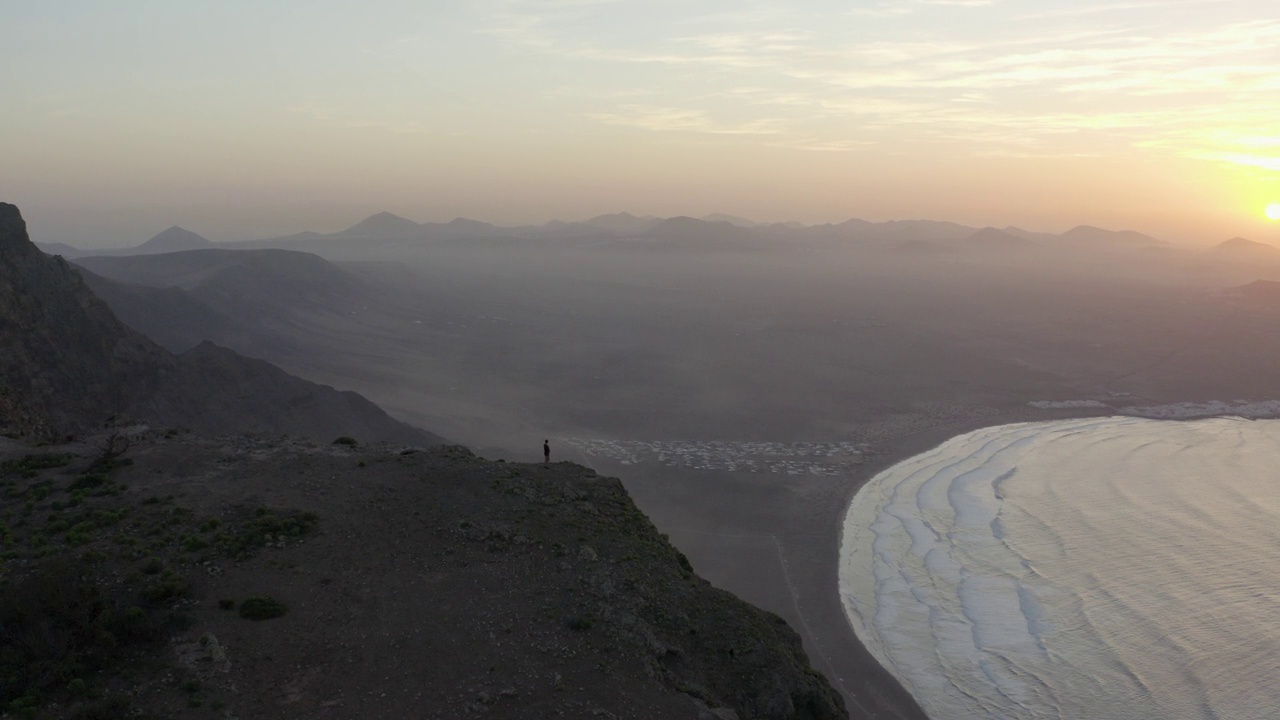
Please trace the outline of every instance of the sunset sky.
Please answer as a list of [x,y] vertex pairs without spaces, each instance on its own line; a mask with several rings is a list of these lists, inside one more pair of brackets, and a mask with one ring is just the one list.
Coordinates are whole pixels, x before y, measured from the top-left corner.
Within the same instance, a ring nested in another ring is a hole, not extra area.
[[383,209],[420,221],[469,217],[505,224],[579,219],[619,210],[658,215],[731,213],[762,221],[927,218],[1059,232],[1081,223],[1148,232],[1167,239],[1207,244],[1237,235],[1280,244],[1280,223],[1266,219],[1265,208],[1280,201],[1280,14],[1274,0],[884,0],[880,1],[560,0],[183,2],[130,0],[41,2],[0,3],[0,199],[21,206],[36,239],[90,246],[135,244],[175,223],[219,241],[342,228]]

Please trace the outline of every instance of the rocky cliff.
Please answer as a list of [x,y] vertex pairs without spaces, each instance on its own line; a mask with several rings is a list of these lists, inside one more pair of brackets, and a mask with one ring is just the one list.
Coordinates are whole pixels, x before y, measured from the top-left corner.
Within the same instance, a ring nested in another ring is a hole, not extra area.
[[161,377],[177,365],[176,359],[141,335],[123,326],[105,305],[92,294],[64,259],[46,257],[28,239],[25,225],[16,206],[0,202],[0,396],[4,396],[4,417],[0,419],[3,432],[45,436],[101,424],[110,416],[125,411],[135,398],[151,395]]
[[46,439],[101,426],[108,418],[128,416],[157,424],[193,428],[210,433],[255,431],[294,434],[325,440],[341,435],[425,445],[441,442],[439,437],[397,421],[360,396],[295,378],[261,361],[247,359],[231,351],[204,343],[177,357],[119,321],[63,258],[46,256],[30,242],[18,208],[0,202],[0,433]]
[[[34,610],[15,611],[7,599],[33,596],[21,584],[42,561],[81,559],[80,577],[99,579],[97,611],[81,614],[89,630],[78,645],[44,639],[43,672],[17,672],[10,654],[0,653],[0,706],[27,703],[61,717],[105,717],[103,707],[122,716],[180,718],[236,717],[607,718],[833,720],[847,717],[839,694],[808,664],[798,636],[782,620],[706,583],[636,507],[619,481],[570,463],[518,464],[486,461],[457,446],[419,450],[230,437],[211,441],[187,434],[149,433],[135,438],[126,464],[88,481],[79,471],[92,457],[92,445],[50,448],[52,463],[0,452],[0,512],[11,518],[27,502],[32,506],[0,556],[0,593],[0,642],[44,617]],[[123,640],[138,634],[118,618],[164,624],[150,639],[128,645]],[[49,678],[34,691],[12,678]],[[117,634],[109,648],[99,648],[103,631]],[[66,657],[85,657],[67,670]]]

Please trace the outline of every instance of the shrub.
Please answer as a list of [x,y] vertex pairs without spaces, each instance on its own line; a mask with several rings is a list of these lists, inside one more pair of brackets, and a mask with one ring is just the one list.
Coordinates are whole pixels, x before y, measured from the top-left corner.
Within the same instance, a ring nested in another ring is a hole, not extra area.
[[70,463],[72,456],[67,454],[30,454],[18,459],[11,460],[0,463],[0,474],[16,474],[26,478],[34,477],[39,470],[56,468],[65,466]]
[[296,540],[312,532],[318,524],[319,517],[310,512],[298,512],[279,514],[266,507],[255,508],[252,518],[235,527],[225,527],[214,539],[220,551],[233,559],[242,560],[250,558],[262,547],[271,542]]
[[160,580],[144,588],[141,594],[143,599],[152,604],[158,604],[168,601],[183,598],[190,592],[190,582],[185,578],[167,572]]
[[0,708],[7,708],[22,715],[29,715],[57,688],[65,688],[73,694],[83,694],[91,675],[104,669],[118,654],[120,645],[151,639],[155,634],[148,632],[149,616],[139,609],[126,610],[107,592],[111,585],[100,581],[87,566],[63,562],[40,566],[21,580],[0,585]]
[[345,445],[353,447],[358,445],[358,441],[354,438],[349,436],[340,436],[334,440],[332,444]]
[[583,615],[574,615],[566,619],[566,625],[571,629],[575,631],[582,632],[589,630],[594,623],[590,617]]
[[109,482],[109,478],[104,474],[98,473],[86,473],[76,478],[69,487],[68,492],[72,491],[97,488]]
[[239,613],[240,617],[255,621],[261,621],[280,617],[287,613],[287,607],[281,602],[269,596],[254,596],[246,599],[240,604]]

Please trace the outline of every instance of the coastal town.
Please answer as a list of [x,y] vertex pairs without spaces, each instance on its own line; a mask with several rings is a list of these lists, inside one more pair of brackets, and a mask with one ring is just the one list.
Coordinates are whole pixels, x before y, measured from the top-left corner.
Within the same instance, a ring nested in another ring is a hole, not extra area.
[[561,438],[570,447],[591,458],[601,458],[627,465],[655,463],[672,468],[698,470],[799,475],[838,476],[862,463],[868,448],[866,444],[850,442],[793,442],[668,440],[648,441],[575,438]]

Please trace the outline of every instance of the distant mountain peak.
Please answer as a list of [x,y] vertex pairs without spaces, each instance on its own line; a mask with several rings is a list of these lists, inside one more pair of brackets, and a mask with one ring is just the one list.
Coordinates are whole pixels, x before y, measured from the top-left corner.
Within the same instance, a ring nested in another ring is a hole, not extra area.
[[1165,241],[1132,230],[1113,231],[1089,225],[1079,225],[1064,233],[1060,237],[1067,241],[1131,246],[1142,245],[1166,245]]
[[985,227],[978,230],[963,241],[968,245],[987,249],[1014,249],[1028,246],[1032,243],[1027,239],[995,227]]
[[723,221],[711,222],[686,216],[677,216],[660,222],[644,232],[644,236],[657,239],[700,242],[705,243],[710,241],[723,242],[735,242],[751,238],[752,234],[746,229]]
[[198,234],[175,225],[164,230],[135,248],[138,252],[151,253],[159,253],[176,252],[211,247],[214,243]]
[[1251,240],[1237,236],[1218,244],[1214,249],[1219,251],[1230,252],[1264,252],[1269,253],[1280,252],[1280,248],[1266,243]]
[[1231,288],[1225,291],[1226,296],[1233,296],[1252,303],[1274,307],[1280,302],[1280,282],[1259,279],[1242,286]]
[[602,229],[614,233],[626,235],[640,235],[663,221],[659,218],[648,216],[639,217],[627,212],[601,215],[585,220],[582,224]]
[[749,228],[759,225],[759,223],[742,217],[721,213],[714,213],[701,217],[702,220],[708,222],[724,222],[738,227]]
[[415,236],[423,233],[423,228],[420,224],[386,211],[382,211],[368,217],[347,229],[334,234],[344,236],[386,238],[398,238]]

